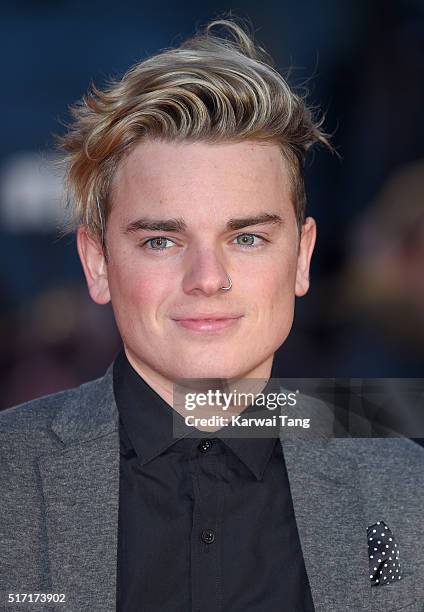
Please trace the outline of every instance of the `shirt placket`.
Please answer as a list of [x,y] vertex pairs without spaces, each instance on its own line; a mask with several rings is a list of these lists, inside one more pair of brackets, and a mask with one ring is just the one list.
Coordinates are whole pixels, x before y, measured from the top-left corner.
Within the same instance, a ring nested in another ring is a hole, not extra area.
[[192,608],[193,612],[222,612],[222,566],[221,562],[222,532],[222,511],[224,494],[220,458],[216,453],[216,441],[200,440],[193,446],[190,461],[190,471],[192,479],[194,503],[193,510],[193,521],[191,537],[191,564]]

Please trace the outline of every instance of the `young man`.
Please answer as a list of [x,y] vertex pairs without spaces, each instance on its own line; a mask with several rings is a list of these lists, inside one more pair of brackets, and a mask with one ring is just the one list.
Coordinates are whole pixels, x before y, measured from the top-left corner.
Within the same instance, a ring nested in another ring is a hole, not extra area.
[[[316,142],[331,146],[302,99],[295,95],[242,27],[231,21],[218,21],[177,49],[168,50],[134,66],[122,79],[102,91],[95,89],[74,108],[74,123],[62,143],[68,162],[68,182],[77,230],[78,249],[92,299],[99,304],[111,302],[124,346],[103,378],[7,411],[0,416],[1,456],[0,578],[3,607],[15,605],[17,594],[28,593],[23,609],[62,609],[76,611],[230,612],[423,610],[424,553],[422,543],[423,449],[409,441],[312,438],[308,440],[267,437],[225,438],[225,427],[199,432],[201,439],[174,435],[173,425],[183,418],[172,402],[176,383],[184,379],[241,381],[272,378],[273,356],[290,331],[296,297],[306,294],[316,231],[314,219],[305,217],[305,197],[302,170],[305,153]],[[233,39],[222,39],[212,33],[215,24],[227,28]],[[44,593],[43,603],[35,602],[35,593]]]

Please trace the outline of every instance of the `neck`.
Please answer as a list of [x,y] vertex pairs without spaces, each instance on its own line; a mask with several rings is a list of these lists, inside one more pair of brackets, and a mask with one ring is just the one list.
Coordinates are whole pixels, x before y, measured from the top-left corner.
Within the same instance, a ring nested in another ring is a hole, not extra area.
[[[188,414],[184,406],[184,402],[178,399],[188,393],[214,393],[218,391],[229,397],[231,393],[259,394],[266,385],[271,375],[274,354],[265,361],[247,373],[235,378],[225,379],[213,379],[209,378],[190,380],[190,386],[182,386],[175,381],[164,376],[144,363],[139,361],[128,348],[124,347],[125,353],[130,364],[138,374],[169,406],[178,412],[185,418]],[[250,402],[243,406],[231,404],[226,407],[227,416],[238,414],[246,408]],[[202,406],[202,412],[204,416],[215,414],[217,410],[216,406]]]

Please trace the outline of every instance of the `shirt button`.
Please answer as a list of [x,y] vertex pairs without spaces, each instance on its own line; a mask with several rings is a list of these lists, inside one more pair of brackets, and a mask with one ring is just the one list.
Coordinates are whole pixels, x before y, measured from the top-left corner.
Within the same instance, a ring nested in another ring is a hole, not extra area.
[[205,453],[212,447],[212,443],[211,440],[207,439],[205,439],[201,441],[198,446],[199,450],[203,453]]
[[213,530],[209,529],[203,529],[201,533],[201,538],[204,543],[209,544],[213,543],[215,539],[215,534]]

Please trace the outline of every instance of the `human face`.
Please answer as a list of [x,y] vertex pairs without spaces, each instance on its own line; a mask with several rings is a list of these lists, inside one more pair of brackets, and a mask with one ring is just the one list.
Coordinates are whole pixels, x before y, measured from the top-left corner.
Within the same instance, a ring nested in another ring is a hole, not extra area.
[[[286,339],[293,322],[295,295],[303,295],[308,289],[309,265],[315,239],[315,222],[309,217],[303,226],[300,241],[293,204],[291,200],[288,171],[278,146],[250,141],[220,144],[147,141],[138,145],[118,166],[112,185],[112,205],[106,232],[108,258],[106,262],[98,244],[81,228],[78,233],[78,247],[92,298],[102,305],[110,300],[129,361],[150,384],[163,388],[181,378],[269,378],[274,352]],[[215,315],[234,318],[230,324],[220,329],[192,329],[180,319],[206,318]],[[158,223],[178,219],[180,227],[147,230],[144,223]],[[228,284],[228,274],[234,284],[228,292],[220,289]]]

